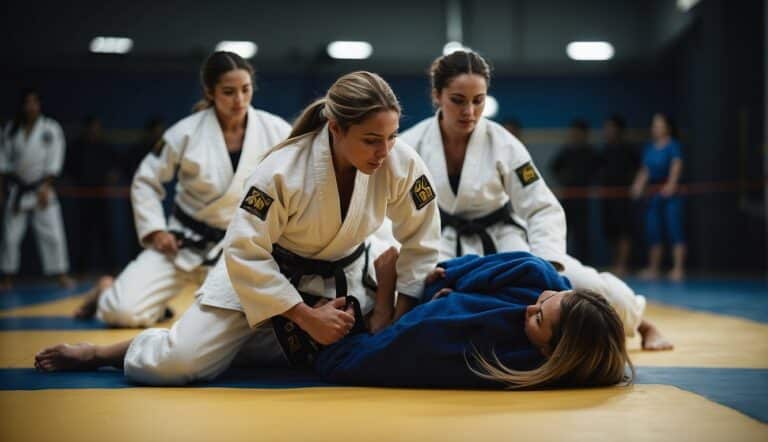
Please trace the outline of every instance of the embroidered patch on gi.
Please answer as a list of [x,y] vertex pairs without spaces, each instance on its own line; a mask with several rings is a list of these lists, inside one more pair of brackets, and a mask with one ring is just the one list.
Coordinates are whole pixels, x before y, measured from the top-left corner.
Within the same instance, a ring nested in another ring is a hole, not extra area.
[[266,220],[269,209],[274,200],[264,192],[255,187],[251,187],[243,201],[240,207],[248,212],[257,216],[262,220]]
[[152,149],[152,152],[155,156],[159,157],[161,154],[166,144],[165,139],[161,138],[157,140]]
[[50,146],[53,142],[53,135],[51,132],[47,131],[45,132],[44,132],[42,136],[42,140],[46,147]]
[[517,168],[515,171],[523,186],[524,187],[538,180],[539,177],[531,162],[528,162],[523,165]]
[[435,193],[431,185],[425,175],[421,175],[415,182],[411,189],[411,194],[416,208],[420,210],[435,198]]

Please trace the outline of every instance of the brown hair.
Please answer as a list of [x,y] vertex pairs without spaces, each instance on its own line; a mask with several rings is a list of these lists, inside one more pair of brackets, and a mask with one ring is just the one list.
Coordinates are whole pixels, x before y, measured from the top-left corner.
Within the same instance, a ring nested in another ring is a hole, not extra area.
[[439,93],[456,77],[463,74],[476,74],[485,78],[487,86],[490,86],[491,74],[491,69],[485,59],[475,52],[471,51],[455,51],[453,53],[439,57],[433,61],[429,70],[429,74],[432,88],[435,92]]
[[[556,386],[563,387],[593,387],[632,383],[635,372],[626,349],[624,329],[621,319],[603,296],[587,290],[575,290],[566,294],[562,299],[560,319],[555,326],[549,345],[553,350],[552,354],[542,366],[530,371],[520,371],[511,369],[503,365],[495,355],[492,363],[476,353],[475,355],[479,368],[469,367],[473,372],[484,378],[499,381],[513,389]],[[625,372],[628,366],[630,373]]]
[[201,85],[203,89],[203,98],[194,106],[193,111],[198,111],[209,108],[213,105],[212,101],[208,98],[206,93],[213,93],[216,85],[219,81],[222,75],[233,70],[241,69],[246,71],[253,77],[255,72],[253,66],[246,60],[237,54],[232,52],[224,51],[216,51],[209,56],[203,64],[201,71]]
[[386,81],[377,74],[365,71],[357,71],[342,76],[331,86],[325,96],[315,101],[304,109],[294,123],[288,139],[274,148],[274,150],[289,144],[306,135],[315,133],[321,129],[329,119],[335,120],[343,130],[347,130],[350,126],[361,123],[373,113],[385,110],[391,110],[400,113],[401,108],[396,96]]

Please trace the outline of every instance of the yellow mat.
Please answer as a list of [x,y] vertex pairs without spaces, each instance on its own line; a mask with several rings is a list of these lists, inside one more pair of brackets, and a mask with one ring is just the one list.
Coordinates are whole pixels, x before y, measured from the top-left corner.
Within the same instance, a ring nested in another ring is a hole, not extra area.
[[213,441],[389,441],[605,441],[616,442],[674,440],[711,441],[768,441],[768,427],[735,411],[673,387],[642,385],[628,388],[568,391],[514,392],[441,391],[352,388],[328,388],[285,390],[218,389],[163,389],[69,390],[0,392],[0,440],[7,441]]

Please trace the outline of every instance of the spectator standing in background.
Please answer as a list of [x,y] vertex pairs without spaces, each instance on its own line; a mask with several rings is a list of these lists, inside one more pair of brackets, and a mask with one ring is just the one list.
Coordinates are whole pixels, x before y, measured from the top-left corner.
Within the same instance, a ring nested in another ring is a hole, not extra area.
[[[585,120],[576,119],[571,122],[566,143],[562,147],[551,162],[550,169],[559,185],[566,189],[572,187],[583,188],[592,185],[598,168],[598,163],[595,150],[589,142],[589,127]],[[586,261],[591,261],[591,249],[589,245],[589,228],[590,200],[583,196],[578,195],[574,197],[560,197],[566,215],[568,246],[569,255],[580,257]]]
[[650,247],[648,267],[640,273],[640,277],[646,279],[657,279],[659,275],[663,251],[663,240],[665,236],[672,247],[673,267],[667,276],[674,281],[684,280],[684,267],[686,255],[686,247],[682,223],[682,201],[677,191],[683,167],[681,148],[677,139],[675,127],[670,118],[666,114],[658,113],[653,116],[651,131],[653,140],[644,147],[641,167],[637,174],[632,187],[632,196],[639,199],[643,194],[647,184],[651,185],[647,203],[645,222],[647,240]]
[[[615,114],[605,121],[603,130],[604,136],[604,146],[601,152],[600,171],[600,185],[609,188],[629,188],[640,165],[640,155],[636,148],[627,142],[624,137],[626,125],[625,119],[621,115]],[[634,203],[625,195],[610,195],[603,199],[601,205],[603,228],[612,250],[612,268],[611,272],[617,275],[623,275],[627,273],[632,244],[632,238],[635,228],[635,218]]]

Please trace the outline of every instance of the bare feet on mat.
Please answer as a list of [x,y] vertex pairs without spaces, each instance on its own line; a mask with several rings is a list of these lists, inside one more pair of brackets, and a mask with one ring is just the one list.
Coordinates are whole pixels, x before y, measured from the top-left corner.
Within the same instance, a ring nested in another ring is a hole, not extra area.
[[76,282],[73,278],[66,274],[62,274],[58,276],[57,281],[59,285],[63,288],[68,290],[74,288],[76,284]]
[[34,365],[37,370],[45,372],[73,370],[88,370],[98,368],[99,364],[96,355],[96,345],[88,343],[80,343],[78,344],[61,344],[47,348],[39,352],[35,357]]
[[638,330],[642,338],[642,349],[650,351],[661,351],[674,349],[674,346],[671,341],[661,334],[657,327],[649,322],[644,320],[641,324]]
[[648,268],[641,270],[638,274],[638,278],[642,280],[648,281],[655,280],[659,278],[659,274],[658,270],[650,268]]
[[77,319],[88,319],[93,317],[96,313],[100,296],[102,292],[108,288],[113,284],[114,280],[111,276],[103,276],[97,282],[97,284],[86,293],[85,298],[83,302],[74,313],[73,316]]
[[673,282],[682,282],[685,278],[685,273],[683,269],[677,268],[673,268],[667,275],[669,280]]

